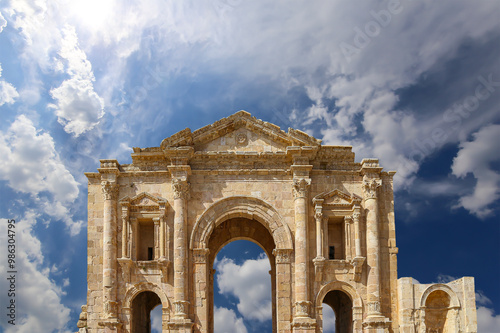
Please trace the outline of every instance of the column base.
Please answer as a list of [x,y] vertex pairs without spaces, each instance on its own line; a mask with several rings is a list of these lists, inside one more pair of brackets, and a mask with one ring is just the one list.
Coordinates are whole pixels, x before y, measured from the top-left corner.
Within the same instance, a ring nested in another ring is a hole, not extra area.
[[119,332],[119,330],[122,326],[122,324],[118,318],[107,318],[99,321],[98,320],[98,325],[101,326],[105,327],[105,332]]
[[391,321],[387,318],[382,315],[369,315],[365,320],[363,323],[363,332],[368,333],[385,333],[389,332],[389,328]]
[[190,319],[182,318],[178,318],[174,317],[168,324],[169,328],[171,332],[182,333],[190,333],[192,332],[192,328],[194,324]]
[[309,317],[296,317],[293,319],[292,326],[292,332],[294,333],[311,332],[315,332],[316,330],[316,320]]

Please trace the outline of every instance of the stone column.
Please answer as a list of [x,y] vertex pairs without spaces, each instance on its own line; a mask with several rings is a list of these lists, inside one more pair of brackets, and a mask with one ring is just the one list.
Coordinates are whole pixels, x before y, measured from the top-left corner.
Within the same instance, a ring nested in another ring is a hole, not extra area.
[[160,241],[161,243],[160,236],[160,219],[159,217],[155,217],[154,219],[153,217],[154,229],[154,250],[153,259],[155,260],[159,260],[160,256]]
[[360,207],[355,205],[354,209],[353,216],[352,214],[354,227],[355,241],[355,257],[361,257],[362,255],[361,248],[361,244],[360,223]]
[[166,223],[165,218],[164,216],[160,216],[160,259],[162,260],[166,259],[166,247],[165,249],[166,243],[165,239],[166,237]]
[[381,312],[380,277],[380,251],[379,212],[379,205],[377,195],[378,189],[382,184],[380,177],[381,167],[379,167],[378,160],[374,159],[365,159],[361,162],[362,166],[361,172],[363,176],[364,202],[366,214],[366,235],[367,257],[366,261],[368,266],[367,289],[367,317],[364,323],[366,332],[388,332],[389,320],[383,316]]
[[367,287],[368,299],[367,305],[368,307],[368,316],[377,316],[381,315],[380,304],[380,256],[379,233],[379,218],[378,209],[377,190],[381,185],[381,180],[378,178],[371,178],[365,177],[363,184],[365,192],[365,208],[367,212],[366,216],[367,232],[366,238],[367,240],[367,263],[370,268],[368,275]]
[[179,147],[163,147],[164,155],[169,159],[172,164],[168,166],[172,179],[172,189],[174,196],[173,208],[174,210],[173,252],[174,276],[174,300],[173,305],[174,311],[174,315],[169,324],[170,332],[189,333],[192,331],[193,323],[189,317],[190,313],[190,300],[189,276],[190,268],[188,262],[188,253],[187,249],[188,239],[188,219],[187,209],[190,187],[187,179],[191,172],[189,160],[194,154],[194,148],[190,146],[183,146]]
[[175,316],[181,318],[187,318],[189,313],[188,290],[188,269],[187,246],[187,218],[186,203],[189,192],[189,184],[185,178],[174,178],[172,181],[172,188],[174,192],[174,203],[173,208],[175,213],[174,222],[174,304]]
[[353,221],[353,217],[351,216],[345,216],[344,219],[344,229],[345,241],[344,239],[345,247],[345,256],[346,260],[350,261],[352,258],[351,234],[351,226]]
[[128,236],[129,232],[129,209],[127,205],[122,204],[122,242],[121,246],[122,258],[130,258],[130,255],[128,251],[129,247],[128,241],[129,242]]
[[103,212],[103,305],[104,319],[117,319],[116,287],[117,257],[117,236],[116,232],[117,227],[116,218],[116,205],[118,193],[118,186],[115,181],[110,181],[106,180],[101,182],[104,199]]
[[323,232],[324,234],[323,225],[323,221],[322,204],[324,200],[322,199],[314,199],[313,202],[315,205],[315,210],[316,232],[316,259],[323,258],[324,258],[323,249],[323,238],[324,240]]
[[308,284],[308,257],[307,240],[308,208],[307,201],[308,189],[312,180],[307,178],[293,179],[293,184],[295,216],[295,301],[295,317],[309,317],[309,308],[310,306]]
[[137,254],[138,226],[138,222],[137,218],[132,218],[131,216],[130,220],[131,228],[132,230],[130,236],[130,256],[133,261],[137,261]]

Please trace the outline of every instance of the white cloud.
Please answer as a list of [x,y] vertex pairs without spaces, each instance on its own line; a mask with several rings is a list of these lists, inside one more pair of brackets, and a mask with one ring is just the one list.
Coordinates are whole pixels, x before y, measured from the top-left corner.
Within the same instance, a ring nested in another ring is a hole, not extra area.
[[224,258],[216,264],[217,275],[216,278],[220,294],[231,294],[238,298],[237,310],[242,314],[245,319],[255,319],[262,322],[272,318],[271,285],[269,272],[270,268],[269,259],[265,256],[255,260],[247,260],[241,265],[237,265],[232,259]]
[[70,26],[66,26],[63,30],[63,37],[61,49],[59,53],[60,56],[66,64],[66,72],[70,77],[70,79],[63,81],[60,86],[51,90],[51,96],[58,102],[54,105],[51,105],[55,110],[59,122],[63,125],[66,132],[71,133],[77,136],[95,127],[104,114],[104,100],[94,91],[93,82],[95,80],[90,62],[87,59],[85,52],[82,51],[78,45],[78,40],[75,29]]
[[7,22],[3,16],[1,12],[0,13],[0,34],[7,25]]
[[163,306],[159,305],[152,310],[150,314],[151,318],[151,325],[152,333],[161,333],[162,331],[162,307]]
[[[16,293],[15,297],[16,307],[16,316],[15,327],[7,323],[8,318],[4,314],[0,319],[0,324],[6,333],[55,332],[71,332],[67,328],[70,317],[70,309],[62,304],[61,298],[65,293],[61,286],[57,285],[50,277],[50,269],[45,262],[40,241],[33,233],[33,228],[38,217],[33,211],[27,211],[24,217],[15,223],[16,251]],[[1,244],[7,244],[7,223],[6,219],[0,219],[0,240]],[[3,272],[7,272],[7,256],[0,256],[0,268]],[[7,279],[0,279],[0,290],[9,290]]]
[[460,145],[460,149],[453,162],[452,169],[453,175],[463,178],[470,173],[476,178],[477,182],[473,193],[461,197],[458,205],[466,209],[481,218],[489,216],[494,211],[488,206],[500,198],[500,174],[492,168],[491,164],[500,161],[500,125],[490,125],[482,128],[474,134],[472,141],[464,142]]
[[322,304],[323,324],[323,332],[335,332],[335,314],[332,308],[328,305],[324,303]]
[[477,309],[477,314],[478,332],[497,332],[500,325],[500,315],[495,315],[493,310],[480,305]]
[[247,333],[247,330],[243,322],[243,319],[236,316],[235,312],[231,309],[229,309],[222,307],[214,307],[214,327],[216,332],[221,333]]
[[[20,96],[19,95],[16,89],[13,85],[9,83],[4,80],[0,80],[0,106],[1,106],[7,103],[7,104],[11,104],[15,102],[15,99]],[[2,76],[2,68],[0,63],[0,79]],[[1,19],[0,21],[0,28],[1,26]],[[1,33],[1,28],[0,31]]]
[[476,298],[476,304],[484,306],[491,305],[492,303],[492,302],[483,292],[479,291],[478,290],[475,294]]
[[[37,204],[48,214],[64,221],[73,235],[79,233],[82,222],[73,222],[68,208],[75,200],[79,194],[78,184],[59,158],[53,139],[48,133],[43,133],[37,130],[32,122],[25,115],[19,115],[6,132],[0,132],[0,153],[2,157],[0,161],[0,179],[7,181],[9,186],[15,191],[30,194]],[[47,197],[45,193],[49,193],[51,197]]]

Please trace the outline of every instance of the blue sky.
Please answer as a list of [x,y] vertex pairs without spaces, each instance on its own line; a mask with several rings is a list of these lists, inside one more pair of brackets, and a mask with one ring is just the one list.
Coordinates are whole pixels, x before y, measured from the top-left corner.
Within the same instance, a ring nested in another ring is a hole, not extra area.
[[[99,158],[116,158],[122,163],[130,162],[131,148],[158,146],[163,139],[187,127],[196,129],[242,109],[261,119],[275,123],[285,130],[289,127],[300,129],[322,140],[325,144],[352,145],[358,161],[365,157],[378,157],[386,170],[397,170],[395,185],[399,276],[412,276],[422,283],[444,281],[463,276],[475,276],[480,330],[487,333],[500,326],[500,109],[500,2],[492,0],[394,1],[272,1],[212,0],[203,1],[22,0],[0,2],[0,219],[0,242],[6,244],[7,219],[16,218],[19,279],[18,320],[15,330],[0,316],[0,330],[7,332],[75,332],[80,305],[86,302],[86,179],[82,172],[97,170]],[[258,320],[240,307],[237,286],[223,286],[219,314],[250,333]],[[239,273],[238,267],[259,263],[259,252],[255,250],[244,261],[229,250],[218,263]],[[0,271],[6,272],[6,256],[0,255]],[[0,290],[5,290],[6,280],[1,278]],[[3,305],[7,295],[1,294],[0,299]]]

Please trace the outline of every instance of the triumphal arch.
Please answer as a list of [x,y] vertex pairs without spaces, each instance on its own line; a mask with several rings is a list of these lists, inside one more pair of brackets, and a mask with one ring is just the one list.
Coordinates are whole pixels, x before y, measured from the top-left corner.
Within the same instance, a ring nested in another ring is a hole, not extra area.
[[398,278],[393,192],[393,172],[382,170],[377,159],[366,159],[356,163],[350,146],[329,146],[299,130],[282,131],[278,126],[255,118],[245,111],[239,112],[195,131],[185,129],[163,140],[158,147],[133,149],[131,164],[120,164],[117,160],[103,159],[98,172],[86,173],[88,180],[88,285],[87,304],[83,306],[78,325],[80,332],[114,332],[141,333],[150,331],[150,310],[162,304],[162,332],[214,332],[213,305],[214,258],[220,249],[233,240],[248,239],[260,245],[270,259],[271,267],[273,332],[322,332],[322,303],[330,304],[336,315],[336,332],[390,332],[413,333],[436,332],[477,332],[474,279],[466,277],[444,284],[419,284],[410,278]]

